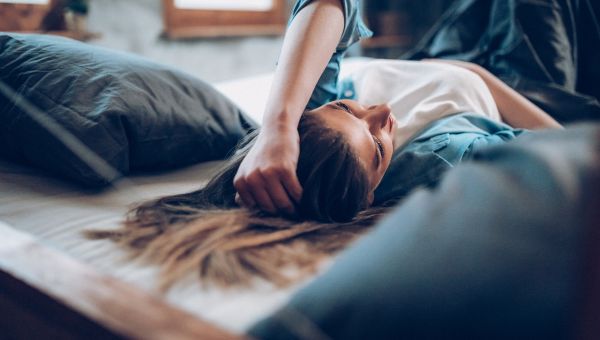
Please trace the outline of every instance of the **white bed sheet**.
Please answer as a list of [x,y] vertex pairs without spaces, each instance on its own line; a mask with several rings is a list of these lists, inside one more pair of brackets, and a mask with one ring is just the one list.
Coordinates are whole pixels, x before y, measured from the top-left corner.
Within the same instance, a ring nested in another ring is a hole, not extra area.
[[[48,177],[34,169],[0,161],[0,220],[19,230],[32,234],[42,243],[88,264],[102,272],[119,278],[152,292],[156,292],[157,267],[149,264],[126,260],[124,250],[109,241],[92,241],[84,238],[82,231],[86,229],[104,229],[117,228],[129,205],[151,198],[194,190],[204,184],[223,162],[209,162],[162,174],[129,177],[126,187],[99,193],[84,192],[62,181]],[[168,301],[205,319],[232,331],[241,332],[285,303],[291,294],[305,283],[283,289],[277,289],[263,282],[250,289],[226,290],[214,288],[202,288],[195,276],[191,275],[189,279],[184,280],[172,288],[165,297]],[[239,105],[257,122],[261,121],[272,75],[264,75],[220,84],[216,87]],[[360,64],[362,59],[348,64],[347,71]]]
[[[0,219],[15,228],[33,235],[44,244],[90,265],[101,272],[120,278],[141,288],[156,293],[157,266],[126,260],[124,250],[109,241],[93,241],[85,239],[82,234],[82,230],[95,228],[110,229],[118,226],[129,204],[150,198],[168,194],[185,192],[203,186],[221,162],[213,162],[201,164],[167,174],[131,177],[131,188],[95,194],[83,192],[60,181],[48,178],[34,170],[0,161]],[[289,295],[298,288],[277,289],[266,284],[260,284],[250,289],[226,290],[211,288],[202,288],[194,275],[175,286],[166,294],[166,299],[178,306],[230,330],[240,332],[284,303]]]

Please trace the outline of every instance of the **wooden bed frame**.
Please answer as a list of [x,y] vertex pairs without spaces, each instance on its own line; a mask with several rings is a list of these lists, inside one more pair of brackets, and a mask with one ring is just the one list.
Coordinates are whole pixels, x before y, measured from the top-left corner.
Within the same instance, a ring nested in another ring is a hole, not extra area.
[[159,297],[152,295],[118,279],[98,273],[88,266],[40,243],[33,237],[0,222],[0,308],[2,337],[23,339],[44,338],[76,339],[83,338],[132,338],[155,339],[241,339],[242,337],[219,328],[171,305]]

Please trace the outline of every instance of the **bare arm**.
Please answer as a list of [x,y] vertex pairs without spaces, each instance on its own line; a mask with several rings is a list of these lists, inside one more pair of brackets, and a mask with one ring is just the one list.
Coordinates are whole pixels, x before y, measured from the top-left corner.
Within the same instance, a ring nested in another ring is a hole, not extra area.
[[302,189],[296,175],[296,170],[299,153],[299,140],[297,125],[309,99],[322,73],[335,50],[341,36],[344,24],[341,0],[317,0],[300,11],[288,28],[267,103],[261,131],[254,145],[242,163],[234,180],[234,185],[243,203],[250,207],[254,206],[269,212],[283,211],[293,213],[294,201],[300,201]]
[[344,19],[340,0],[318,0],[309,5],[298,14],[290,26],[285,37],[280,57],[267,103],[267,107],[263,121],[264,127],[275,127],[283,123],[297,128],[299,119],[320,77],[336,48],[341,36],[344,24]]
[[559,128],[563,128],[558,122],[547,113],[507,85],[491,73],[482,67],[478,66],[476,72],[484,81],[492,94],[502,118],[505,122],[514,127],[530,129]]
[[516,128],[536,129],[553,128],[563,128],[558,122],[547,113],[520,94],[511,88],[486,69],[476,64],[467,62],[453,60],[431,59],[426,60],[428,61],[448,63],[465,68],[479,75],[488,87],[492,95],[497,106],[503,121]]

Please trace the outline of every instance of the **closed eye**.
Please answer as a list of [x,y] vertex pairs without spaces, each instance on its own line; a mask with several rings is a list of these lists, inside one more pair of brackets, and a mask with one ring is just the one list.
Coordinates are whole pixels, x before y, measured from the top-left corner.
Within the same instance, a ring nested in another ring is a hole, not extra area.
[[350,108],[345,104],[342,102],[336,102],[336,106],[349,113],[353,115],[355,115],[354,114]]
[[[377,169],[382,162],[384,158],[385,154],[383,144],[375,135],[371,135],[376,145],[378,152],[376,156],[376,164]],[[354,112],[347,105],[340,101],[336,102],[335,101],[335,106],[352,115],[355,116]]]
[[383,144],[377,137],[373,136],[373,138],[376,144],[377,144],[377,148],[378,148],[381,160],[383,160],[383,159],[385,155]]

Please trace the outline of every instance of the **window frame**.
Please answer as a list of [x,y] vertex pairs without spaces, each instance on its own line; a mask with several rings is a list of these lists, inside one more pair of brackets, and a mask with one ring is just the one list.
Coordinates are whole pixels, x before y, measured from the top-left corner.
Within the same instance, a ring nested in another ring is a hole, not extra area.
[[265,11],[234,10],[188,9],[177,8],[174,0],[163,0],[163,13],[164,29],[163,36],[169,39],[178,39],[235,36],[266,35],[281,35],[285,31],[287,8],[287,0],[273,0],[274,5],[271,10]]

